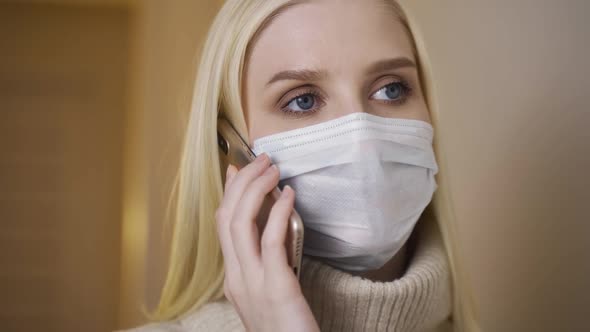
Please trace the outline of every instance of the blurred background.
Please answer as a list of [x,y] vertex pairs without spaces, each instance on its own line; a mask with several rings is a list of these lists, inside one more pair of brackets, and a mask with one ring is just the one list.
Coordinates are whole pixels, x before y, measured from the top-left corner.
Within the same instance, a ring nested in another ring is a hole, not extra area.
[[[0,0],[0,331],[107,331],[145,323],[140,307],[154,308],[165,274],[170,231],[166,231],[166,207],[178,159],[199,50],[208,27],[222,1],[180,0]],[[445,145],[453,205],[484,331],[587,331],[590,324],[590,214],[588,210],[590,179],[590,90],[589,1],[511,0],[403,0],[424,38],[432,63],[441,120],[438,132]]]

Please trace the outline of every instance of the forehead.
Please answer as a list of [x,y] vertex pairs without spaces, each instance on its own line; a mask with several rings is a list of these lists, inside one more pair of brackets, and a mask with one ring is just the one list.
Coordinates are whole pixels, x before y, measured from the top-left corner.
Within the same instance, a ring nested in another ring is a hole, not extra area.
[[412,45],[408,34],[392,9],[384,5],[381,1],[321,0],[302,3],[288,8],[275,17],[261,32],[252,45],[248,61],[250,69],[257,73],[257,78],[262,79],[280,70],[315,67],[324,68],[328,71],[337,71],[388,58],[403,56],[413,59]]

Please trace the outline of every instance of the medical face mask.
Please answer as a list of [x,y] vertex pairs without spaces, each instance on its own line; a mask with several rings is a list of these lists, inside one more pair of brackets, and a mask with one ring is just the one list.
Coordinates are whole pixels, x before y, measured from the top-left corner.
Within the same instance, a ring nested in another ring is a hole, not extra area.
[[254,154],[267,153],[280,170],[280,186],[289,185],[296,191],[295,207],[302,218],[305,226],[304,245],[304,254],[318,257],[328,264],[341,269],[351,271],[364,271],[378,269],[394,256],[408,239],[419,217],[430,201],[437,186],[434,176],[438,171],[432,146],[433,129],[430,124],[417,120],[385,118],[365,113],[355,113],[322,123],[257,139],[253,145]]

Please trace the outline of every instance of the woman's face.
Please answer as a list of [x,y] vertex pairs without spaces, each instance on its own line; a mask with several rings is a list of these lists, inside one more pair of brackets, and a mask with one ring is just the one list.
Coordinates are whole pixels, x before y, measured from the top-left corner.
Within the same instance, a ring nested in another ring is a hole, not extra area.
[[421,89],[410,37],[391,9],[378,0],[363,1],[323,0],[303,3],[286,9],[269,24],[252,44],[245,68],[244,83],[244,102],[250,142],[261,137],[322,122],[357,112],[365,112],[384,117],[422,120],[431,123]]

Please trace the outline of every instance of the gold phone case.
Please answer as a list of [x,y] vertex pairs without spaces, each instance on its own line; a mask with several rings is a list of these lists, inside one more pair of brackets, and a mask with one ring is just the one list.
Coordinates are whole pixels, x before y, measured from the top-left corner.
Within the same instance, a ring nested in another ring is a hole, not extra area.
[[[225,184],[225,171],[230,163],[238,168],[242,168],[254,160],[256,156],[234,128],[225,118],[218,118],[218,123],[217,127],[220,162],[222,169],[222,176]],[[289,224],[285,243],[288,261],[298,279],[300,276],[304,230],[302,220],[298,213],[294,209],[289,219]],[[266,224],[271,208],[280,196],[280,190],[277,186],[265,198],[257,218],[257,223],[260,235]]]

